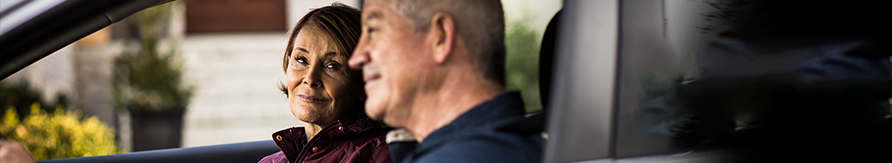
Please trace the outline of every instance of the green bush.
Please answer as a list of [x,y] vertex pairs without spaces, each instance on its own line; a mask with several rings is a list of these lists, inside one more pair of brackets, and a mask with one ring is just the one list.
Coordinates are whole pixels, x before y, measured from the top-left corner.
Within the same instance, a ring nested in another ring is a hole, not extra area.
[[[170,106],[186,106],[194,88],[190,85],[185,85],[182,78],[183,68],[175,40],[165,38],[164,31],[165,23],[169,22],[172,2],[141,11],[128,18],[129,22],[138,28],[140,47],[130,47],[114,59],[113,90],[113,98],[118,108],[129,108],[133,109],[144,108],[154,109],[158,111],[165,108],[176,108]],[[170,49],[162,51],[159,47],[164,40],[173,42]]]
[[15,141],[20,143],[33,154],[36,160],[42,160],[92,156],[114,154],[124,152],[117,148],[114,137],[115,137],[113,130],[95,117],[92,117],[82,120],[80,111],[63,111],[62,106],[57,104],[55,112],[51,114],[40,109],[41,107],[39,103],[33,103],[31,106],[31,114],[19,121],[15,107],[9,106],[6,110],[0,125],[0,136],[11,141]]
[[530,17],[524,17],[516,21],[509,21],[506,28],[506,38],[505,40],[507,53],[506,58],[506,90],[520,90],[524,100],[527,113],[537,112],[542,109],[540,98],[539,87],[538,59],[542,32],[537,31],[528,25],[530,21]]
[[30,106],[34,103],[46,104],[40,109],[50,113],[55,109],[54,106],[60,105],[67,106],[68,101],[67,96],[61,93],[57,93],[54,100],[46,101],[40,97],[44,97],[42,91],[39,90],[32,87],[29,81],[23,80],[16,82],[5,81],[0,82],[0,117],[4,117],[4,112],[1,110],[11,106],[12,107],[17,108],[18,118],[23,119],[31,113]]

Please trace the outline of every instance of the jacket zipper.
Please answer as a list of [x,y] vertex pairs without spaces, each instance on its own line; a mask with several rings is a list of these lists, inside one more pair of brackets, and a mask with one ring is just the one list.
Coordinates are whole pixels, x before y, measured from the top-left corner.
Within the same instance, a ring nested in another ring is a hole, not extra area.
[[[303,162],[303,161],[308,154],[308,153],[314,145],[315,143],[318,139],[316,138],[310,139],[307,143],[303,148],[301,148],[300,152],[297,158],[295,163],[298,163]],[[329,126],[325,128],[314,136],[319,136],[319,134],[323,133],[327,133],[332,127],[336,125],[329,125]]]

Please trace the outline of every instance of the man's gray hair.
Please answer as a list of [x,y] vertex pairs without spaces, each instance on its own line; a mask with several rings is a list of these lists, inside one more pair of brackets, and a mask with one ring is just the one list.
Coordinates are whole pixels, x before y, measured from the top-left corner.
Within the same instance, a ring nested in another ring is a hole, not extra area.
[[481,71],[484,77],[500,85],[504,85],[505,63],[506,49],[504,40],[505,38],[505,27],[504,12],[500,0],[392,0],[392,8],[407,18],[408,23],[414,32],[423,32],[427,30],[431,24],[431,19],[434,14],[442,11],[447,13],[453,17],[456,25],[456,33],[461,36],[468,46],[471,58],[471,62],[477,69]]

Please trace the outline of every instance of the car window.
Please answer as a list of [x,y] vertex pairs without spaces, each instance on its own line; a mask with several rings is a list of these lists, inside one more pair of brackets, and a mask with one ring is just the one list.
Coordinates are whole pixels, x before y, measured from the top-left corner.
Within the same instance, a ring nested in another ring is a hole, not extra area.
[[[875,136],[888,131],[889,102],[889,54],[884,42],[888,42],[889,34],[880,28],[888,27],[875,21],[888,19],[864,8],[871,8],[869,3],[736,1],[732,0],[700,1],[667,0],[650,2],[638,1],[621,3],[620,38],[617,83],[615,157],[621,158],[716,149],[732,149],[749,148],[756,149],[785,148],[806,151],[818,151],[833,147],[862,151],[862,147],[880,146],[882,142],[854,142],[850,145],[816,145],[808,139],[780,140],[794,137],[831,138],[862,138],[866,140],[881,140]],[[826,10],[835,10],[845,14],[826,14]]]

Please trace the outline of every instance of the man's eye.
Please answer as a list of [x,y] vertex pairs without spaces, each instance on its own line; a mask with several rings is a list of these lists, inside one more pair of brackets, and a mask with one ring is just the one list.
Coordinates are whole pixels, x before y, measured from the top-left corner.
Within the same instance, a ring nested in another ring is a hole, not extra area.
[[300,57],[295,59],[297,60],[296,61],[299,63],[303,64],[307,64],[307,62],[306,58]]
[[369,33],[377,31],[377,28],[371,27],[367,27],[367,33]]
[[341,65],[339,63],[335,62],[334,62],[332,63],[331,63],[327,65],[326,64],[326,68],[330,69],[337,70],[341,69]]

